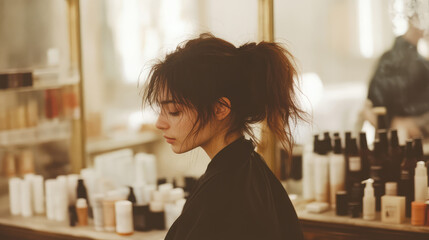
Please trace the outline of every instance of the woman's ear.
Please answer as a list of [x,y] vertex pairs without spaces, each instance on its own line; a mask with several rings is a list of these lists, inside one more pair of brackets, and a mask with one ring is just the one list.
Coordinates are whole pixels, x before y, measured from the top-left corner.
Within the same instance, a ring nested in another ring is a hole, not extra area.
[[229,114],[231,110],[231,103],[229,99],[225,97],[221,97],[216,103],[214,107],[214,113],[217,120],[224,120]]

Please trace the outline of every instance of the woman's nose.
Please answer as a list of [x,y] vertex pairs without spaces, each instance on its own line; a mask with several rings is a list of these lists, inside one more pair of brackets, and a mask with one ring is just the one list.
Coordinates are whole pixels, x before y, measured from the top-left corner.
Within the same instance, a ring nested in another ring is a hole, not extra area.
[[168,124],[165,120],[163,116],[160,114],[157,119],[155,126],[159,129],[162,130],[164,130],[168,128]]

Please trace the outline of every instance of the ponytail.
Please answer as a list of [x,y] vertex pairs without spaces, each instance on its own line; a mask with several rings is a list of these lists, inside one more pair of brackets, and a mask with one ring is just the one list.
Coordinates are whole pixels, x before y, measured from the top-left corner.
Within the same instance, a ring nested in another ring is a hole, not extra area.
[[[295,80],[297,73],[295,66],[294,58],[289,51],[277,43],[261,42],[259,44],[253,43],[248,43],[243,45],[238,48],[238,64],[244,76],[243,77],[247,82],[249,88],[248,103],[248,123],[254,123],[266,120],[267,127],[274,133],[285,149],[291,149],[293,142],[291,134],[290,123],[296,123],[299,119],[303,119],[304,112],[298,106],[295,93],[295,89],[296,85]],[[251,132],[247,134],[253,135]]]

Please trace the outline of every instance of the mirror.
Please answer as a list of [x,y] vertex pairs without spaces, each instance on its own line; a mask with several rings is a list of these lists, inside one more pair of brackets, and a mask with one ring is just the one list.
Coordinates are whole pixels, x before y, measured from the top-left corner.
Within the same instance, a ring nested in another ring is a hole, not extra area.
[[[298,143],[310,143],[312,133],[326,131],[337,131],[342,133],[346,130],[371,132],[371,126],[362,123],[371,120],[364,112],[372,107],[365,102],[369,95],[374,106],[386,106],[388,119],[392,127],[405,129],[409,135],[402,134],[402,144],[406,137],[429,136],[427,131],[429,106],[429,65],[427,61],[428,50],[425,31],[429,26],[427,11],[429,11],[427,1],[412,0],[383,0],[379,1],[361,0],[305,0],[301,1],[283,0],[274,0],[274,35],[276,41],[285,42],[288,48],[296,58],[301,75],[301,89],[306,97],[303,101],[303,107],[311,113],[313,118],[313,126],[299,127]],[[368,134],[369,141],[373,141],[375,133],[372,128],[372,135]],[[375,80],[370,91],[371,78]],[[380,58],[384,53],[383,60],[380,64]],[[418,132],[410,134],[411,130]]]

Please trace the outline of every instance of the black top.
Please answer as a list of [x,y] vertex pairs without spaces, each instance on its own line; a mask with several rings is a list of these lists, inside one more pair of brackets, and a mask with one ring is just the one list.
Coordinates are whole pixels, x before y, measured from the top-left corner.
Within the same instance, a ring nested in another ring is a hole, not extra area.
[[284,188],[268,167],[260,155],[254,151],[254,146],[252,142],[243,138],[239,138],[219,152],[210,162],[205,173],[200,177],[192,194],[187,200],[182,213],[172,226],[166,236],[165,240],[214,240],[243,239],[250,240],[254,239],[275,240],[279,239],[302,240],[303,236],[296,213]]
[[416,116],[429,111],[429,62],[424,59],[418,52],[416,47],[402,37],[398,37],[395,41],[393,48],[386,52],[380,59],[374,75],[371,80],[368,93],[368,97],[372,102],[374,106],[385,106],[387,110],[387,114],[390,122],[394,116]]

